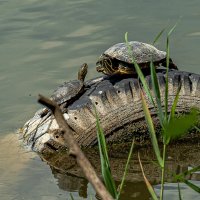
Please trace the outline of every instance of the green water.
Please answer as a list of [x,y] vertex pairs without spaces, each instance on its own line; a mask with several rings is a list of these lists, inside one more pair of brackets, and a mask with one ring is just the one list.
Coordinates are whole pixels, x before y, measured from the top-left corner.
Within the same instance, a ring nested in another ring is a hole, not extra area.
[[[1,199],[66,199],[69,193],[57,187],[57,179],[54,179],[48,166],[41,162],[37,156],[28,154],[19,148],[19,144],[14,142],[16,140],[15,131],[20,127],[29,119],[40,106],[36,102],[38,94],[50,95],[54,88],[58,85],[67,80],[75,79],[78,68],[83,62],[87,62],[90,67],[87,79],[92,78],[98,75],[95,69],[95,62],[100,54],[112,44],[124,41],[124,32],[129,31],[129,40],[135,40],[147,42],[152,42],[157,33],[165,27],[172,27],[179,18],[180,20],[175,32],[171,38],[171,56],[180,69],[191,72],[200,73],[199,65],[200,61],[200,1],[174,0],[163,1],[151,0],[126,0],[122,1],[116,0],[105,1],[87,0],[68,0],[62,1],[50,0],[46,1],[38,0],[23,0],[17,1],[0,0],[0,95],[0,136],[1,142],[0,167],[1,171],[0,176],[0,189]],[[160,49],[165,49],[165,41],[164,38],[157,44]]]

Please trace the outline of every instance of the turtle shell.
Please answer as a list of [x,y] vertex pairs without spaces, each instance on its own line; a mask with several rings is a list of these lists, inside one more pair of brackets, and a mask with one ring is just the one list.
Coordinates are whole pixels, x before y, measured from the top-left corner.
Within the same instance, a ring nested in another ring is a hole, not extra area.
[[74,81],[65,82],[54,91],[52,96],[50,97],[54,100],[59,104],[61,104],[71,100],[71,99],[75,97],[82,91],[84,84],[82,81],[76,80],[72,80]]
[[[159,61],[165,58],[166,58],[166,52],[158,50],[158,49],[153,46],[152,45],[136,41],[130,41],[129,44],[131,48],[132,55],[137,63],[139,64],[143,63],[147,63],[152,61],[154,62]],[[121,61],[132,64],[130,53],[129,55],[128,49],[126,43],[119,43],[114,45],[105,51],[104,54]]]

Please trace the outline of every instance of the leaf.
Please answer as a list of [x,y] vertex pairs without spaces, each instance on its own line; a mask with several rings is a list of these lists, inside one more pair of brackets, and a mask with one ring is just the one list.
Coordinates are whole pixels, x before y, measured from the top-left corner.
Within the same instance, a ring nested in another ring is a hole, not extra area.
[[157,159],[160,166],[161,167],[163,167],[163,161],[161,157],[159,148],[158,143],[156,136],[156,135],[153,123],[150,112],[149,111],[146,101],[142,92],[142,91],[140,92],[141,96],[143,109],[145,116],[145,117],[148,127],[149,133],[150,131],[151,141],[153,146]]
[[[174,121],[175,117],[175,113],[179,98],[179,96],[181,88],[181,84],[180,84],[178,89],[174,100],[171,108],[171,113],[170,111],[168,122],[167,122],[168,124],[172,122],[173,119]],[[166,130],[166,125],[165,123],[165,128],[164,128],[162,133],[163,133],[164,142],[165,144],[169,144],[169,143],[171,139],[169,132]]]
[[172,118],[166,127],[166,130],[165,130],[168,137],[170,137],[172,139],[176,139],[182,136],[187,133],[187,131],[197,123],[199,118],[199,112],[198,114],[197,110],[193,109],[189,114],[186,114],[176,118]]
[[138,154],[138,158],[140,166],[144,180],[146,184],[148,190],[151,195],[151,196],[154,200],[158,200],[158,199],[154,190],[152,186],[146,177],[144,171],[140,158],[139,151]]

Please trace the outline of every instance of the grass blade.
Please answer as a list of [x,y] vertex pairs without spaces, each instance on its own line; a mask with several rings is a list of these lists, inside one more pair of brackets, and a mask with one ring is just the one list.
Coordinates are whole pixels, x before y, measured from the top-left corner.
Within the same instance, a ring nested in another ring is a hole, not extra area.
[[113,198],[117,198],[118,193],[117,192],[114,180],[112,176],[111,171],[108,155],[107,151],[107,147],[105,137],[102,129],[100,125],[99,118],[97,114],[96,108],[94,107],[95,108],[96,120],[97,134],[99,150],[100,154],[101,166],[102,175],[107,189],[113,197]]
[[196,126],[194,126],[195,129],[200,132],[200,129]]
[[180,185],[178,181],[178,188],[179,200],[182,200],[182,198],[181,194]]
[[169,121],[168,119],[169,122],[170,120],[175,118],[175,111],[178,103],[180,91],[181,90],[181,86],[180,84],[178,89],[174,100],[173,103],[169,117]]
[[179,22],[178,20],[175,25],[172,27],[168,33],[168,37],[167,35],[168,39],[172,33],[175,29]]
[[189,175],[196,172],[200,170],[200,166],[196,166],[198,167],[195,167],[191,169],[177,175],[174,176],[176,177],[174,177],[176,181],[180,182],[184,182],[186,184],[192,189],[197,192],[200,193],[200,187],[199,187],[196,185],[192,183],[186,179],[185,180],[185,176]]
[[170,56],[169,41],[170,36],[175,29],[177,25],[178,21],[170,30],[168,33],[167,37],[166,48],[166,80],[165,95],[165,118],[167,121],[168,106],[168,76],[169,66]]
[[70,196],[71,200],[74,200],[74,198],[72,194],[70,192]]
[[150,131],[151,141],[153,146],[158,162],[161,168],[162,166],[163,168],[163,160],[162,160],[159,148],[158,143],[156,136],[154,127],[152,119],[147,105],[146,101],[142,92],[141,90],[140,94],[141,93],[142,104],[145,117],[148,127],[149,133]]
[[196,166],[198,167],[195,167],[182,173],[175,175],[174,177],[176,181],[180,181],[186,176],[196,172],[200,170],[200,166]]
[[125,168],[121,183],[119,188],[117,200],[120,198],[120,195],[124,184],[125,178],[127,174],[129,164],[132,154],[134,146],[134,141],[133,139],[132,143],[128,156],[128,157]]
[[160,89],[156,73],[154,64],[153,63],[152,61],[150,64],[151,74],[151,78],[153,87],[154,95],[155,93],[156,102],[158,109],[158,115],[160,122],[160,123],[163,128],[163,123],[164,115],[162,110],[161,97],[160,93]]
[[138,151],[138,158],[140,166],[144,180],[146,184],[148,190],[151,195],[151,196],[153,199],[154,200],[158,200],[158,199],[154,190],[150,183],[146,177],[144,171],[141,161],[140,156]]
[[196,185],[185,179],[182,181],[190,187],[190,188],[199,193],[200,193],[200,187],[199,187]]
[[154,45],[159,39],[165,30],[165,28],[161,30],[157,35],[154,40],[152,44]]
[[165,119],[167,119],[168,109],[168,78],[169,64],[169,58],[170,60],[169,55],[169,39],[167,36],[167,45],[166,50],[167,48],[166,53],[167,51],[166,58],[166,69],[167,67],[166,74],[166,79],[165,94]]
[[180,84],[176,94],[175,98],[172,105],[168,121],[167,123],[169,124],[167,125],[165,123],[165,128],[163,129],[163,133],[162,131],[163,135],[164,142],[165,144],[169,144],[169,143],[171,139],[169,132],[166,130],[167,129],[166,126],[168,126],[175,118],[175,113],[179,98],[180,90],[181,90],[181,86]]
[[140,81],[141,81],[145,91],[149,99],[153,105],[155,107],[156,107],[152,96],[150,92],[150,90],[146,82],[146,80],[139,66],[136,62],[134,57],[133,57],[131,48],[128,41],[128,34],[126,31],[125,36],[125,40],[128,50],[128,52],[133,64],[134,64],[135,68],[136,71],[140,79]]
[[151,74],[151,78],[153,86],[154,92],[156,96],[156,97],[158,100],[158,104],[161,105],[161,101],[160,90],[158,81],[156,73],[154,64],[153,63],[152,61],[150,64]]
[[166,155],[166,144],[163,144],[163,158],[162,156],[163,162],[163,167],[161,169],[161,175],[162,173],[161,178],[161,185],[160,196],[160,200],[163,200],[164,194],[164,190],[165,176],[165,169]]

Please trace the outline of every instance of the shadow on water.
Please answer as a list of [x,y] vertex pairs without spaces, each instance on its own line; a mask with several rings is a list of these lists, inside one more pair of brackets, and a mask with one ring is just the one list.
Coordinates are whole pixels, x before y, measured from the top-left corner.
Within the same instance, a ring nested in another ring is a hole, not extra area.
[[[161,176],[161,172],[157,165],[151,161],[155,161],[155,156],[151,147],[147,146],[143,147],[136,146],[130,165],[126,179],[126,183],[122,195],[122,199],[148,199],[149,195],[144,182],[139,165],[137,157],[137,153],[139,150],[141,157],[145,173],[148,178],[155,187],[157,192],[159,189],[159,185]],[[40,155],[42,159],[47,162],[51,169],[54,176],[58,181],[58,185],[60,189],[65,191],[72,192],[77,191],[80,196],[85,198],[89,196],[88,187],[88,183],[83,174],[81,169],[76,163],[75,159],[67,155],[67,151],[61,151],[54,154]],[[177,189],[177,184],[174,182],[172,173],[177,172],[181,173],[194,167],[200,165],[200,161],[199,142],[185,143],[175,143],[171,145],[168,149],[168,155],[166,165],[166,169],[167,173],[166,178],[166,182],[172,185],[166,185],[166,196],[170,192],[176,191],[176,195],[178,194]],[[115,180],[119,185],[123,174],[129,149],[129,145],[121,146],[111,146],[109,150],[109,154],[111,166],[112,173]],[[94,148],[85,150],[85,153],[90,161],[94,167],[99,176],[101,174],[99,154],[98,153],[98,149],[92,149]],[[196,181],[197,184],[200,184],[200,174],[197,172],[187,177],[188,180]],[[195,192],[194,192],[185,185],[182,185],[181,188],[183,195],[186,191],[188,195],[199,195]],[[170,199],[173,199],[173,195],[170,195]]]

